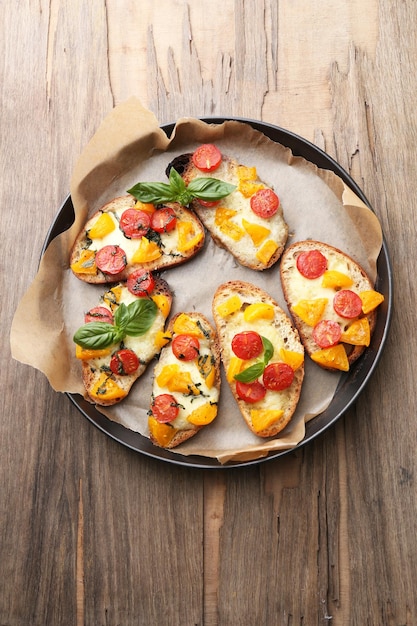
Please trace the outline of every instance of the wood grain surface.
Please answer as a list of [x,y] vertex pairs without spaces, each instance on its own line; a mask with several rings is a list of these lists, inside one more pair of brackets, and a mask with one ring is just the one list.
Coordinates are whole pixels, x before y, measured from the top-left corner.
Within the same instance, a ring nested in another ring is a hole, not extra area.
[[[416,384],[414,356],[417,352],[415,254],[417,202],[417,40],[415,36],[417,4],[414,0],[289,0],[211,0],[208,4],[181,0],[29,0],[17,2],[0,1],[1,168],[0,172],[2,324],[1,345],[0,626],[293,626],[297,625],[414,626],[417,622],[417,455]],[[384,352],[371,381],[354,407],[313,443],[280,459],[250,467],[216,471],[192,470],[139,455],[108,438],[85,420],[63,394],[55,393],[41,373],[10,358],[9,331],[15,309],[36,274],[42,243],[57,211],[68,192],[71,172],[83,148],[110,110],[133,94],[165,124],[184,116],[245,116],[285,127],[323,148],[343,166],[363,189],[381,222],[391,257],[395,284],[392,326]]]

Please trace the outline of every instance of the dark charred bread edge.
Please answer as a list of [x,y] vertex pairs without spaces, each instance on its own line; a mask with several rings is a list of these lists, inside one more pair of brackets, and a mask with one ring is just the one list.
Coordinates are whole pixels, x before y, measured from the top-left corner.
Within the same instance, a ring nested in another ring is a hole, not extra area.
[[[297,255],[303,251],[307,250],[318,249],[324,254],[329,253],[340,255],[347,263],[351,271],[355,286],[362,291],[375,289],[372,282],[367,274],[361,266],[348,255],[337,248],[328,244],[312,240],[304,240],[306,241],[295,242],[285,250],[282,256],[280,266],[280,274],[283,293],[289,309],[292,318],[307,352],[310,356],[315,351],[319,349],[311,336],[311,332],[308,326],[294,313],[290,303],[289,292],[289,282],[291,279],[287,274],[289,275],[296,260]],[[348,344],[343,344],[346,350],[348,361],[350,366],[360,357],[365,350],[367,346],[355,346]],[[376,309],[366,315],[369,323],[371,336],[375,328],[377,316]],[[330,371],[336,371],[340,372],[340,370],[318,364],[321,367]]]
[[[127,266],[123,271],[116,275],[107,275],[99,270],[94,275],[84,274],[73,272],[76,277],[85,282],[92,284],[99,284],[114,283],[126,280],[131,273],[139,268],[143,268],[153,271],[164,270],[184,263],[195,256],[204,246],[205,236],[205,230],[199,218],[194,212],[179,204],[174,203],[164,203],[164,206],[168,206],[173,208],[178,218],[192,221],[203,236],[200,242],[185,254],[180,252],[178,256],[164,255],[153,261],[145,263]],[[70,264],[77,261],[83,249],[87,248],[88,237],[86,235],[90,223],[99,213],[110,212],[121,206],[126,209],[133,207],[136,202],[135,198],[130,195],[125,195],[112,200],[97,211],[94,215],[90,217],[77,237],[72,248],[70,256]]]
[[[213,314],[218,333],[222,360],[226,371],[229,362],[230,348],[226,346],[222,340],[224,336],[224,330],[227,325],[227,320],[219,315],[216,309],[222,296],[238,294],[243,301],[249,296],[255,296],[257,301],[271,304],[275,310],[275,322],[270,322],[277,326],[282,324],[287,332],[286,336],[290,346],[296,344],[298,348],[302,345],[298,332],[293,326],[289,317],[269,294],[257,286],[241,281],[230,281],[219,286],[213,298]],[[288,425],[296,409],[301,392],[302,384],[304,377],[304,362],[295,372],[292,397],[288,407],[281,419],[262,431],[256,433],[253,429],[250,414],[250,407],[238,397],[234,386],[229,385],[242,415],[247,425],[254,434],[264,438],[276,436]]]
[[[95,375],[91,370],[88,361],[82,361],[82,377],[86,392],[85,399],[92,403],[102,406],[110,406],[121,402],[124,398],[120,400],[103,400],[99,402],[94,398],[89,395],[89,391],[95,383],[101,372],[99,370]],[[141,362],[137,371],[129,375],[123,376],[119,376],[112,374],[111,377],[118,385],[129,392],[135,382],[145,371],[150,361],[146,363]],[[162,277],[155,277],[155,287],[153,291],[153,295],[163,295],[167,297],[172,305],[173,295],[167,282]],[[159,353],[158,349],[155,348],[154,359]]]
[[173,167],[182,177],[188,168],[192,158],[192,153],[186,153],[181,155],[177,156],[170,162],[166,168],[165,173],[168,178]]
[[[215,374],[214,385],[220,392],[221,380],[220,357],[220,349],[217,334],[215,330],[206,317],[202,314],[198,312],[184,313],[201,325],[203,331],[209,339],[209,344],[214,360]],[[192,437],[203,428],[207,426],[197,426],[193,425],[192,428],[180,430],[175,434],[173,438],[165,448],[170,449],[174,448]],[[171,320],[167,328],[168,331],[173,332],[174,323],[181,313],[177,313]],[[153,444],[159,446],[158,442],[150,434],[150,438]],[[162,349],[168,349],[168,345]]]

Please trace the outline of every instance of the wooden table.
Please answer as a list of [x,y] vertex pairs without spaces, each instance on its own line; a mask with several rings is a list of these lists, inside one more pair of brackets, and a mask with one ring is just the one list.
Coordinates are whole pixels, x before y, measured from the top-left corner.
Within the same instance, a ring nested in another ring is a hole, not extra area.
[[[163,0],[1,2],[0,110],[2,243],[1,455],[0,624],[10,626],[91,625],[256,626],[331,624],[335,625],[410,626],[417,624],[417,489],[415,349],[415,245],[417,229],[416,3],[411,0],[310,1],[212,0],[208,3]],[[390,252],[396,288],[392,329],[376,371],[356,405],[314,442],[284,457],[255,466],[216,471],[184,468],[146,457],[120,445],[92,426],[63,395],[53,391],[42,373],[11,359],[8,334],[15,308],[36,274],[40,251],[48,229],[68,191],[72,168],[83,148],[110,110],[133,94],[165,124],[183,116],[245,116],[293,130],[326,151],[348,171],[365,192],[381,222]]]

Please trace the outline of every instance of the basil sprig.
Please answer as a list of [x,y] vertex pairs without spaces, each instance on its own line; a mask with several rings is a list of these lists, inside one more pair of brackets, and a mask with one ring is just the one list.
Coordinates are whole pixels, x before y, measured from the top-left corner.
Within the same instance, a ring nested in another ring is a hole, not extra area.
[[146,182],[138,183],[127,191],[138,200],[145,203],[162,204],[168,202],[177,202],[184,206],[188,206],[194,198],[209,201],[215,201],[223,198],[233,192],[236,188],[236,186],[215,178],[207,177],[199,177],[191,181],[187,186],[178,172],[171,166],[169,177],[169,183],[154,182],[150,183]]
[[254,381],[262,375],[264,371],[266,366],[272,357],[274,350],[272,343],[265,337],[261,336],[263,346],[264,350],[263,354],[263,358],[251,366],[239,373],[234,376],[235,380],[246,383],[249,383]]
[[77,330],[73,337],[73,341],[84,349],[101,349],[122,341],[127,335],[132,336],[140,336],[146,333],[152,325],[156,317],[157,311],[157,306],[153,300],[144,298],[140,298],[128,305],[121,303],[118,307],[114,315],[114,324],[103,322],[88,322]]

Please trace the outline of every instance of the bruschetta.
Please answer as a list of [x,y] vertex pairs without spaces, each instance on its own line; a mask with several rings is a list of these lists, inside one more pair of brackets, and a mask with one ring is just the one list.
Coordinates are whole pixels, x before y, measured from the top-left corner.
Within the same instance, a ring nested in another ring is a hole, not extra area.
[[77,278],[89,283],[112,283],[126,280],[129,274],[137,269],[161,270],[181,264],[195,256],[204,245],[205,231],[198,217],[186,208],[175,202],[157,206],[153,204],[139,202],[131,194],[114,199],[104,206],[89,219],[77,237],[72,249],[70,259],[70,267]]
[[157,365],[155,366],[152,396],[148,420],[150,439],[155,445],[169,449],[177,446],[195,435],[198,431],[212,423],[217,415],[221,381],[220,374],[220,357],[216,333],[207,319],[201,313],[193,312],[191,313],[180,313],[173,317],[168,326],[168,335],[171,341],[162,349]]
[[99,304],[86,312],[83,326],[78,329],[74,336],[76,347],[76,357],[82,362],[82,377],[86,392],[86,397],[90,402],[104,406],[114,405],[126,397],[135,381],[143,374],[150,361],[157,356],[168,340],[165,331],[165,324],[171,308],[172,300],[172,293],[166,281],[145,270],[136,270],[126,282],[116,284],[104,293]]
[[297,332],[287,315],[272,297],[259,287],[249,283],[238,281],[230,281],[219,286],[213,298],[213,314],[219,338],[222,360],[227,380],[244,420],[251,431],[260,437],[272,437],[281,432],[290,421],[298,404],[304,376],[304,350]]
[[255,270],[264,270],[275,264],[281,256],[288,237],[288,227],[285,221],[280,200],[276,192],[259,178],[256,167],[243,165],[230,156],[224,154],[213,144],[203,144],[196,149],[194,153],[189,153],[178,156],[167,167],[166,174],[173,168],[180,174],[187,185],[198,177],[212,177],[235,186],[235,190],[219,201],[209,202],[196,198],[189,205],[198,216],[216,243],[230,252],[240,264]]
[[377,308],[384,300],[383,295],[375,290],[370,279],[362,267],[349,256],[340,250],[322,242],[308,240],[294,243],[284,253],[281,260],[280,273],[283,291],[292,318],[307,352],[314,362],[327,370],[347,371],[369,345],[376,324]]

